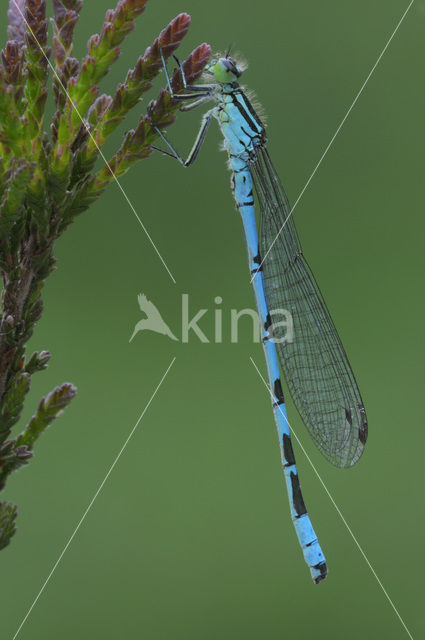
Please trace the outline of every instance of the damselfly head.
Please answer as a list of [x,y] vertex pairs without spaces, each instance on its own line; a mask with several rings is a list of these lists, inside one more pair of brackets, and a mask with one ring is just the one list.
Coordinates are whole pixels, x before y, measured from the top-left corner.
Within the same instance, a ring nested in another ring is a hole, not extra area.
[[213,74],[216,80],[221,83],[231,83],[237,80],[243,74],[243,67],[238,64],[235,59],[228,55],[212,59],[208,68]]

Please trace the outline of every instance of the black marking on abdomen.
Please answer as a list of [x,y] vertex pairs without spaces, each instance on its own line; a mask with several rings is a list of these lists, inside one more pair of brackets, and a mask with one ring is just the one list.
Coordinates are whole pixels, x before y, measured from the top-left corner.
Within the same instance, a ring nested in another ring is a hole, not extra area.
[[297,514],[297,518],[298,518],[307,513],[307,510],[304,503],[298,476],[298,474],[291,471],[290,475],[292,487],[292,494],[294,507]]
[[263,269],[262,265],[258,267],[251,270],[251,275],[253,276],[262,271]]
[[292,446],[292,443],[289,435],[284,434],[282,439],[283,443],[283,452],[285,461],[284,466],[287,467],[295,465],[295,458]]
[[246,201],[240,204],[240,206],[254,206],[254,200],[250,200],[252,201]]
[[266,320],[264,324],[264,330],[267,332],[272,325],[272,320],[270,314],[271,313],[268,313],[266,319]]
[[259,266],[251,270],[251,275],[254,275],[263,270],[262,261],[260,254],[257,254],[253,259],[254,264],[258,264]]
[[313,566],[313,568],[320,571],[320,576],[316,577],[314,580],[315,584],[317,584],[324,580],[326,577],[328,572],[327,570],[327,566],[325,562],[321,562],[317,564]]
[[274,382],[274,394],[277,399],[277,400],[274,404],[274,406],[284,404],[284,396],[282,388],[280,379],[278,377]]

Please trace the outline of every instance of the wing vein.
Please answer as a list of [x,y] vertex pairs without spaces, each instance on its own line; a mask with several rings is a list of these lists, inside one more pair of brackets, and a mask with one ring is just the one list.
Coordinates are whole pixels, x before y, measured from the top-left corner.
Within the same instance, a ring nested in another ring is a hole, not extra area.
[[[293,220],[290,216],[290,207],[287,197],[265,148],[258,147],[251,159],[250,164],[254,187],[261,213],[261,229],[260,242],[262,256],[268,254],[263,264],[266,293],[270,310],[285,309],[291,313],[293,322],[293,341],[276,342],[276,346],[283,375],[295,405],[313,440],[319,449],[330,462],[339,467],[353,466],[362,453],[367,436],[367,421],[362,399],[345,351],[316,280],[303,254]],[[284,338],[283,327],[275,327],[274,338]]]

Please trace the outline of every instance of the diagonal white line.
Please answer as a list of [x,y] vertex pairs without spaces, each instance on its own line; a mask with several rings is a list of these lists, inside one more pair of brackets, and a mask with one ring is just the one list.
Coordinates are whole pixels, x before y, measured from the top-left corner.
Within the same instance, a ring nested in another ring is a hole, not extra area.
[[114,460],[87,507],[51,570],[38,593],[27,612],[14,635],[12,640],[16,639],[22,628],[32,611],[62,559],[67,550],[81,526],[106,482],[140,423],[151,403],[159,390],[175,361],[177,357],[174,357],[162,377],[146,405]]
[[[373,66],[359,90],[350,106],[337,128],[335,132],[320,158],[311,174],[297,198],[290,212],[284,221],[277,234],[266,253],[262,258],[262,260],[256,271],[260,269],[278,238],[302,197],[325,157],[340,131],[355,105],[379,63],[389,46],[395,35],[413,4],[414,0],[411,0],[407,8],[404,12]],[[251,284],[255,276],[255,273],[251,280]]]
[[[279,410],[285,419],[291,432],[294,436],[298,444],[308,461],[318,479],[321,484],[342,521],[349,533],[364,559],[387,599],[408,635],[411,640],[414,640],[410,632],[400,614],[383,585],[381,581],[361,546],[344,517],[342,513],[320,475],[315,466],[292,427],[289,423],[286,416],[278,404]],[[251,362],[269,393],[273,402],[273,395],[270,388],[257,366],[252,357],[250,357]]]
[[71,98],[54,67],[45,53],[41,45],[32,30],[24,15],[15,0],[13,0],[28,29],[47,62],[61,86],[64,92],[71,104],[73,108],[94,144],[101,157],[130,208],[140,225],[157,255],[168,273],[174,284],[176,284],[176,281],[174,277],[158,249],[152,238],[122,186],[112,169],[110,165],[90,130],[90,128],[84,120],[78,109]]

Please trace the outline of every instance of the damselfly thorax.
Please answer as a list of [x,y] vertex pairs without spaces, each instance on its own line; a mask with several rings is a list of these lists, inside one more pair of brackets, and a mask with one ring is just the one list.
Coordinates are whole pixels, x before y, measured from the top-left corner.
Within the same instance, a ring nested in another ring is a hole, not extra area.
[[218,103],[212,114],[217,118],[219,125],[224,137],[224,144],[229,155],[243,155],[248,160],[255,148],[264,145],[267,141],[265,128],[248,98],[238,83],[232,83],[221,86],[215,95]]

